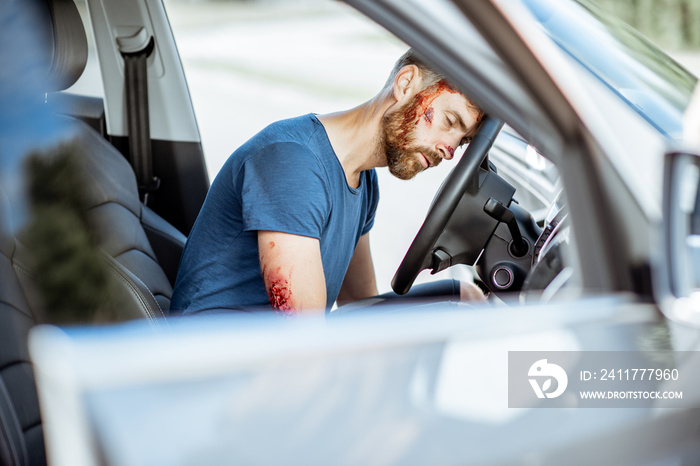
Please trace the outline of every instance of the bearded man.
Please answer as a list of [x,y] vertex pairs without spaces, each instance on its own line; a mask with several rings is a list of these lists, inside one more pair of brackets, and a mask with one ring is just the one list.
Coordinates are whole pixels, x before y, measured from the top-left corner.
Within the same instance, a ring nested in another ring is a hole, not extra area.
[[324,313],[337,301],[338,305],[376,295],[377,291],[368,234],[373,224],[379,195],[375,168],[386,166],[395,177],[407,179],[454,156],[455,149],[473,136],[483,118],[482,111],[409,50],[397,62],[386,84],[377,96],[353,109],[325,115],[312,114],[273,123],[248,141],[231,155],[214,181],[183,252],[171,306],[173,311],[187,314],[235,309],[270,308],[286,313]]

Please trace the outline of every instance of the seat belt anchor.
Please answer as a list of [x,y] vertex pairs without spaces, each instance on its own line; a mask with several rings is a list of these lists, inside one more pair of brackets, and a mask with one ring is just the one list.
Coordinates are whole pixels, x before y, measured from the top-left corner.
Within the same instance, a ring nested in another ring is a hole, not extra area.
[[130,36],[120,36],[116,38],[117,44],[122,55],[122,56],[133,55],[140,55],[145,53],[147,57],[153,52],[155,44],[154,37],[148,33],[145,28],[141,27],[136,33]]

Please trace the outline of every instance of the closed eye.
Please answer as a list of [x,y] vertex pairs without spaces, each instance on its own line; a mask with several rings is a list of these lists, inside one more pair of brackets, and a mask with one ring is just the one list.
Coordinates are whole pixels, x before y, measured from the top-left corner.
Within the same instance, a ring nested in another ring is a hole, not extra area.
[[457,113],[453,110],[448,110],[445,114],[447,121],[449,125],[449,128],[458,127],[462,130],[466,132],[467,129],[463,119],[462,118],[459,113]]

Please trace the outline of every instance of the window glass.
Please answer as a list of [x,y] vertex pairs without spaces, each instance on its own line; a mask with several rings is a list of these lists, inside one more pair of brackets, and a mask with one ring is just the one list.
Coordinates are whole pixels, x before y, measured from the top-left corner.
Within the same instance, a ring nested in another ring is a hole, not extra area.
[[613,15],[605,11],[589,0],[568,1],[554,0],[524,0],[550,37],[567,53],[582,64],[613,90],[631,106],[664,134],[675,137],[682,133],[681,117],[688,104],[697,79],[628,25]]

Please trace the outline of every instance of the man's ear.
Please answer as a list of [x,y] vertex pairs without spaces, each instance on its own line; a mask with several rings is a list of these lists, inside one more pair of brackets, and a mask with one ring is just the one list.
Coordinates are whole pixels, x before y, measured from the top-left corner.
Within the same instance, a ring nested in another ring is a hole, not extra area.
[[422,79],[421,71],[416,65],[406,65],[398,72],[394,81],[393,92],[395,98],[397,102],[401,102],[405,99],[413,96],[419,91]]

